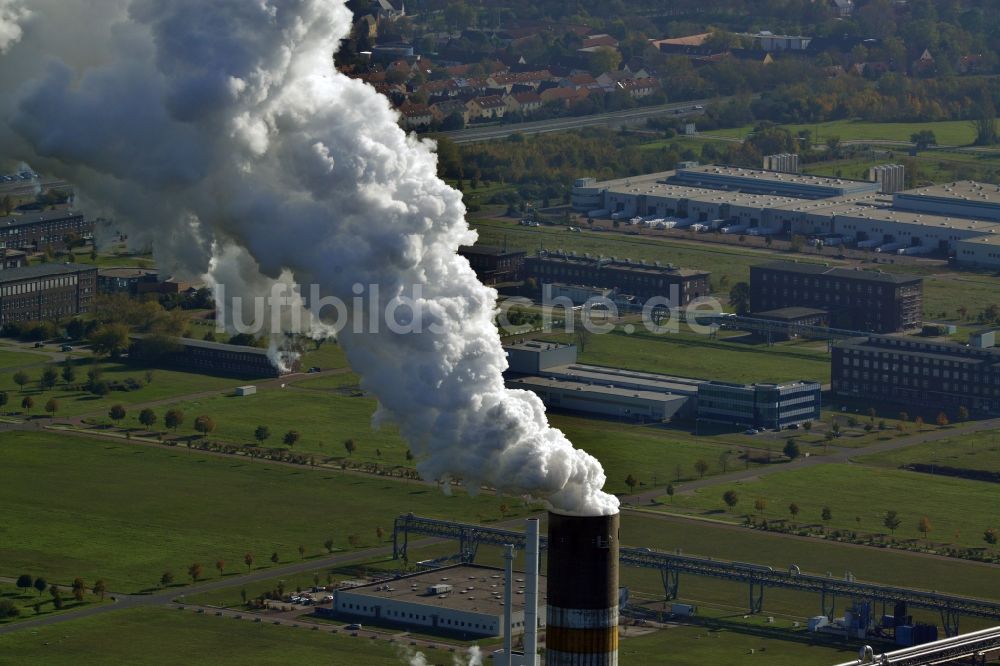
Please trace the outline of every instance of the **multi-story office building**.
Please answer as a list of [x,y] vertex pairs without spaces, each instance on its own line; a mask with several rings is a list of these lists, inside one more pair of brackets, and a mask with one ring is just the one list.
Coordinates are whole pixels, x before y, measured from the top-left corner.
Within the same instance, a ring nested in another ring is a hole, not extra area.
[[822,387],[818,382],[800,381],[777,384],[754,384],[748,385],[711,381],[699,384],[697,409],[698,419],[742,426],[777,429],[814,420],[820,417]]
[[946,410],[954,414],[959,407],[986,413],[1000,413],[1000,349],[969,347],[957,343],[925,340],[902,336],[869,336],[846,340],[834,345],[832,355],[832,391],[839,396]]
[[74,264],[42,264],[8,269],[0,271],[0,325],[13,322],[43,320],[54,320],[88,312],[92,309],[96,289],[97,267]]
[[82,213],[63,211],[45,211],[20,215],[11,215],[0,217],[0,249],[25,249],[35,251],[42,251],[49,247],[56,249],[65,248],[65,238],[75,236],[86,239],[93,238],[94,223],[85,219]]
[[535,256],[528,257],[525,262],[525,274],[537,280],[540,285],[551,283],[573,284],[613,288],[619,293],[635,296],[641,302],[656,297],[666,298],[675,306],[685,306],[695,299],[709,295],[709,272],[690,270],[675,267],[611,258],[599,258],[549,252],[542,252]]
[[771,262],[751,267],[751,310],[755,312],[791,307],[819,308],[828,311],[830,323],[832,327],[867,332],[885,333],[919,328],[922,322],[922,278],[900,274],[835,268],[822,264],[787,262]]
[[500,247],[483,245],[461,246],[458,253],[467,259],[480,281],[488,285],[518,280],[524,264],[526,253],[520,250],[510,250]]

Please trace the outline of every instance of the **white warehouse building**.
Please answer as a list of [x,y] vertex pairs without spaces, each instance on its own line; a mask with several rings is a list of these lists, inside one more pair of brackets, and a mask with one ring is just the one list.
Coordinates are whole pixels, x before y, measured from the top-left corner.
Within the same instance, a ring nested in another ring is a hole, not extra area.
[[[392,580],[358,587],[338,590],[334,593],[333,613],[362,621],[369,619],[377,623],[429,629],[432,633],[458,634],[473,637],[502,637],[504,633],[504,573],[503,569],[474,565],[455,565],[396,578]],[[515,572],[512,611],[512,633],[524,633],[524,603],[525,575]],[[538,591],[539,604],[538,615],[540,628],[545,626],[546,608],[543,602],[546,597],[545,576],[539,576]]]

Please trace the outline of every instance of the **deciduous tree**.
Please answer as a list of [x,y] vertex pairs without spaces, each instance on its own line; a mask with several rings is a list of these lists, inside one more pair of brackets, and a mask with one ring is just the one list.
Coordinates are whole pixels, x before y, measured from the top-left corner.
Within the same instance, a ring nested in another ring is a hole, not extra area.
[[170,409],[165,413],[164,422],[166,427],[176,431],[179,426],[183,424],[184,418],[184,413],[178,409]]
[[694,463],[694,467],[700,478],[703,478],[705,474],[709,470],[709,466],[707,462],[703,459],[699,459]]
[[883,519],[883,525],[890,530],[893,535],[895,530],[899,527],[902,521],[898,514],[898,512],[894,510],[888,510]]
[[730,489],[724,492],[723,497],[724,502],[730,511],[737,505],[738,501],[738,495],[735,491]]

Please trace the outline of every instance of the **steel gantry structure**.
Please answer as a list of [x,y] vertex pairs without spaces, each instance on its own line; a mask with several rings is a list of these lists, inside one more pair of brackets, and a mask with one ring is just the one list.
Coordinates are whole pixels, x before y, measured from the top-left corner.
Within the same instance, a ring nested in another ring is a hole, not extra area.
[[[853,575],[843,578],[805,573],[794,565],[783,571],[767,566],[657,551],[648,548],[620,547],[620,565],[660,571],[666,600],[678,597],[681,574],[719,579],[747,585],[749,592],[748,608],[752,614],[762,611],[765,588],[785,588],[819,595],[822,614],[832,617],[837,597],[869,601],[889,607],[901,602],[911,607],[939,612],[946,636],[957,636],[960,616],[969,616],[1000,620],[1000,602],[854,580]],[[524,549],[525,537],[521,532],[405,514],[396,518],[393,531],[393,559],[406,558],[409,535],[413,534],[457,541],[460,549],[455,557],[466,563],[474,562],[480,545],[500,546],[511,544],[520,549]],[[546,549],[548,540],[543,536],[540,540],[541,551]]]

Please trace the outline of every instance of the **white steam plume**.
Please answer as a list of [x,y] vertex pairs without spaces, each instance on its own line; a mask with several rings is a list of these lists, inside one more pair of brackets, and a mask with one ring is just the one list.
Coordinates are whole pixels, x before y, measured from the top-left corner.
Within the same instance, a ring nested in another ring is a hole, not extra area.
[[548,425],[541,401],[530,392],[506,390],[501,374],[507,364],[493,322],[496,293],[480,284],[456,248],[476,240],[466,223],[460,194],[437,178],[433,144],[404,134],[390,105],[369,86],[334,71],[331,56],[351,28],[351,16],[341,0],[98,0],[84,3],[61,0],[33,0],[16,5],[0,0],[0,21],[7,51],[0,60],[0,151],[6,157],[25,160],[37,171],[65,178],[80,188],[79,204],[91,214],[109,216],[136,246],[151,245],[165,273],[224,276],[228,295],[252,295],[279,279],[320,285],[323,293],[351,303],[355,283],[378,286],[380,307],[422,285],[420,334],[353,332],[351,323],[369,313],[349,310],[340,339],[353,369],[381,403],[376,419],[392,418],[410,443],[424,479],[461,479],[472,491],[484,482],[510,494],[532,494],[565,513],[605,514],[617,511],[618,501],[601,490],[606,479],[600,464]]

